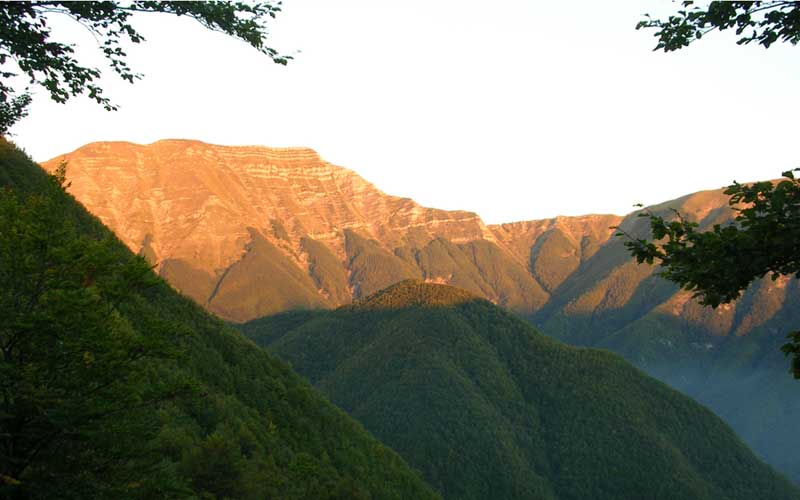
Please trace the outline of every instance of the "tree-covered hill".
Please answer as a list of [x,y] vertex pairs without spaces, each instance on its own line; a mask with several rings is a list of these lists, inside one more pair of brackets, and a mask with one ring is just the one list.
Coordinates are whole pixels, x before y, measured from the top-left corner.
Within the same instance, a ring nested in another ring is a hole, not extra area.
[[[800,415],[800,387],[788,373],[789,363],[778,350],[799,320],[800,281],[792,279],[756,283],[736,302],[711,311],[658,275],[656,266],[637,265],[611,227],[617,226],[636,237],[650,236],[647,222],[637,216],[585,215],[486,226],[475,213],[424,208],[409,199],[387,195],[348,169],[330,164],[310,149],[218,146],[187,140],[166,140],[147,145],[119,142],[93,143],[43,164],[52,171],[64,157],[69,161],[67,176],[73,183],[69,191],[115,232],[130,249],[145,256],[172,286],[226,320],[239,322],[290,310],[336,307],[361,299],[406,278],[457,286],[526,317],[543,333],[570,344],[611,349],[647,372],[705,404],[725,420],[758,455],[800,484],[800,435],[793,430]],[[649,208],[664,215],[674,209],[704,229],[731,221],[733,216],[722,189],[695,193]]]
[[[728,423],[757,454],[796,482],[800,482],[800,436],[794,429],[800,412],[800,386],[789,373],[789,363],[780,350],[786,336],[800,321],[800,281],[784,277],[774,281],[768,277],[756,281],[736,302],[714,309],[700,305],[688,291],[679,291],[677,285],[658,276],[659,267],[636,263],[625,250],[625,238],[613,238],[579,266],[559,287],[549,303],[529,318],[543,332],[570,344],[612,349],[643,370],[705,404]],[[668,216],[676,209],[689,221],[697,222],[701,231],[709,230],[716,224],[725,225],[732,222],[733,214],[721,190],[696,193],[650,207],[651,213]],[[619,228],[635,238],[650,237],[648,220],[633,213],[621,221]]]
[[150,271],[143,259],[136,257],[50,177],[5,139],[0,140],[0,345],[0,497],[9,498],[433,498],[437,496],[399,456],[369,435],[361,426],[329,402],[288,367],[172,289]]
[[241,325],[246,334],[289,362],[335,402],[422,472],[429,483],[447,498],[630,499],[779,499],[800,498],[800,491],[759,460],[718,417],[697,403],[649,377],[610,352],[566,346],[544,336],[508,312],[456,288],[407,280],[346,307],[326,312],[285,313]]

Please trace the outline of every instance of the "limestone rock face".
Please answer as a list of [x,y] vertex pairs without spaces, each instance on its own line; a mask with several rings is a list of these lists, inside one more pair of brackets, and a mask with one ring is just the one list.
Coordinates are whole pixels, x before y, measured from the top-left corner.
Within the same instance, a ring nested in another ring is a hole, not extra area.
[[551,219],[516,222],[489,226],[490,230],[497,240],[507,248],[518,261],[529,266],[532,273],[547,291],[553,291],[571,274],[577,269],[581,262],[588,260],[611,236],[615,232],[610,228],[620,223],[622,217],[615,215],[588,215],[576,217],[558,217]]
[[[289,309],[339,306],[408,278],[454,285],[530,317],[566,340],[589,344],[648,314],[667,315],[716,336],[744,335],[779,312],[789,286],[754,288],[752,299],[710,312],[654,276],[654,268],[634,264],[611,227],[618,225],[632,235],[647,235],[646,221],[635,216],[585,215],[486,226],[475,213],[424,208],[410,199],[387,195],[352,171],[326,162],[313,149],[217,146],[189,140],[166,140],[147,145],[118,142],[93,143],[42,164],[52,170],[66,160],[71,193],[115,232],[133,250],[147,257],[174,286],[226,320],[243,321]],[[657,211],[675,208],[706,227],[731,220],[732,213],[721,190],[699,192],[651,208]]]
[[[176,288],[227,320],[241,321],[296,308],[336,307],[408,278],[453,285],[529,316],[570,342],[590,343],[649,313],[670,316],[717,336],[744,335],[778,313],[788,286],[761,287],[753,291],[754,299],[709,312],[653,275],[655,269],[633,263],[611,227],[618,225],[632,235],[647,235],[646,221],[635,216],[591,215],[487,225],[474,213],[425,208],[410,199],[387,195],[349,169],[326,163],[313,149],[221,146],[186,140],[165,140],[146,145],[123,142],[93,143],[42,164],[51,171],[66,160],[71,193],[118,235],[127,246],[147,257]],[[698,192],[651,208],[656,211],[675,208],[706,227],[732,219],[722,190]]]
[[[408,198],[389,196],[348,169],[329,164],[308,148],[219,147],[194,141],[169,140],[143,145],[120,142],[91,144],[42,164],[51,171],[66,159],[70,192],[134,250],[149,259],[172,285],[224,319],[241,322],[282,311],[333,307],[361,299],[389,286],[408,279],[455,286],[526,316],[547,334],[573,344],[597,346],[617,351],[645,371],[696,397],[723,416],[758,453],[800,482],[799,436],[791,431],[800,413],[797,384],[786,376],[787,366],[779,348],[786,334],[800,325],[800,283],[797,279],[761,280],[748,289],[739,301],[714,309],[702,307],[687,293],[657,276],[657,268],[635,264],[611,226],[618,226],[633,237],[649,237],[648,221],[636,216],[592,215],[520,222],[486,226],[475,213],[424,208]],[[721,189],[692,194],[649,208],[668,217],[672,207],[699,224],[701,229],[730,222],[733,214]]]
[[174,242],[216,243],[192,258],[205,266],[225,267],[234,255],[230,247],[241,248],[236,241],[247,236],[247,226],[268,230],[274,221],[282,225],[291,242],[305,235],[318,240],[334,240],[346,229],[355,229],[383,241],[397,243],[410,232],[417,236],[444,236],[454,241],[479,238],[490,234],[475,213],[424,208],[409,199],[386,195],[350,170],[324,162],[313,150],[301,148],[235,147],[217,146],[187,140],[164,140],[145,146],[120,142],[91,144],[44,164],[45,168],[52,168],[62,160],[68,161],[69,177],[74,185],[73,192],[104,221],[121,230],[121,235],[129,246],[140,246],[147,234],[152,234],[153,247],[160,259],[180,257],[186,249],[174,246]]
[[[335,272],[331,269],[310,269],[310,263],[319,259],[308,251],[312,241],[322,243],[333,260],[346,269],[349,265],[345,242],[347,231],[378,243],[378,247],[391,254],[395,248],[421,246],[438,237],[457,243],[495,238],[476,214],[463,211],[446,211],[422,207],[410,199],[389,196],[348,169],[327,163],[313,150],[302,148],[226,147],[185,140],[166,140],[147,145],[118,142],[93,143],[42,164],[51,171],[66,160],[71,193],[116,233],[129,248],[149,258],[176,287],[227,319],[241,321],[286,308],[342,304],[342,290],[327,290],[319,274]],[[292,278],[293,293],[304,296],[296,303],[268,304],[277,288],[286,289],[286,283],[271,285],[263,275],[255,283],[242,283],[254,275],[235,272],[237,284],[225,283],[227,271],[246,256],[252,261],[254,252],[261,253],[269,247],[272,258],[286,261],[281,266],[296,266],[301,272]],[[245,309],[215,307],[233,287],[239,296],[250,290],[264,297]]]

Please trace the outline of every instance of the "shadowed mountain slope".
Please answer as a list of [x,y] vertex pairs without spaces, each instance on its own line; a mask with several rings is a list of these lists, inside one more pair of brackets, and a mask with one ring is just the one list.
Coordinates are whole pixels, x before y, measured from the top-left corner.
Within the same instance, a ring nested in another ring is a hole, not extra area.
[[405,280],[358,302],[329,312],[286,313],[240,325],[243,332],[285,360],[378,437],[395,449],[447,498],[634,499],[703,499],[800,498],[797,490],[752,454],[725,424],[705,408],[643,374],[616,355],[607,352],[569,347],[550,339],[507,312],[458,288]]
[[[611,348],[644,370],[705,403],[725,419],[758,454],[800,482],[800,436],[793,428],[800,415],[800,384],[793,382],[778,348],[786,332],[797,329],[800,291],[795,280],[757,283],[738,302],[713,310],[699,306],[691,297],[657,276],[655,267],[636,265],[610,227],[617,224],[633,235],[646,235],[646,220],[631,216],[597,215],[486,225],[474,213],[423,208],[409,199],[386,195],[351,171],[326,162],[311,150],[300,148],[228,147],[171,139],[146,145],[117,142],[91,144],[45,163],[50,170],[66,158],[72,194],[110,227],[131,250],[146,256],[172,285],[227,321],[240,322],[286,310],[336,307],[359,299],[396,282],[410,278],[457,286],[526,317],[545,333],[571,344]],[[706,227],[732,220],[725,194],[717,190],[694,193],[652,208],[657,212],[673,208]]]
[[[156,381],[183,380],[197,388],[190,395],[177,397],[152,407],[149,449],[160,457],[159,473],[172,477],[173,489],[152,493],[161,498],[436,498],[435,493],[393,452],[371,437],[359,424],[329,402],[288,367],[188,299],[182,297],[160,279],[158,284],[116,305],[113,314],[146,338],[155,326],[173,331],[182,354],[176,359],[158,359],[149,368],[151,377]],[[45,187],[51,184],[42,170],[6,140],[0,138],[0,189],[9,189],[18,196],[46,192]],[[76,224],[84,236],[99,239],[111,237],[110,232],[76,202],[59,190],[56,195],[63,199],[64,212],[52,216]],[[115,240],[115,258],[125,260],[134,258],[127,248]],[[2,497],[14,483],[4,475],[0,491]],[[1,422],[14,421],[8,406],[3,407]],[[43,451],[42,455],[68,454],[69,449]],[[85,405],[101,404],[87,391]],[[33,498],[47,484],[34,484]],[[111,442],[95,446],[113,446],[114,434],[109,428]],[[145,494],[131,489],[130,499]],[[72,372],[65,368],[59,376],[70,377]],[[20,488],[26,488],[27,477],[22,476]],[[129,488],[137,488],[136,477]],[[2,277],[12,275],[2,269]],[[49,477],[47,469],[41,475]]]
[[[657,267],[635,264],[626,251],[621,238],[613,238],[605,244],[564,281],[548,303],[529,317],[535,325],[552,336],[572,344],[612,349],[649,373],[707,405],[727,421],[760,456],[796,481],[800,481],[800,436],[793,430],[800,415],[800,386],[788,372],[788,363],[780,350],[786,335],[800,324],[800,282],[784,277],[774,281],[767,277],[754,283],[739,300],[713,309],[701,306],[685,291],[657,276]],[[732,212],[727,205],[727,197],[720,191],[704,191],[651,207],[652,211],[667,217],[675,209],[704,228],[732,222]],[[620,222],[620,228],[635,237],[649,237],[648,221],[633,213]]]

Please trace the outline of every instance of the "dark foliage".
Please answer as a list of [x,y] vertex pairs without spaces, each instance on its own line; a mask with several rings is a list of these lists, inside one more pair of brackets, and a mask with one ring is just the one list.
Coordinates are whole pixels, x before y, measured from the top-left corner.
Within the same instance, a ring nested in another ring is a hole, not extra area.
[[[671,221],[649,211],[644,211],[639,215],[649,219],[653,241],[642,238],[633,238],[623,231],[620,235],[628,238],[625,245],[639,263],[660,263],[662,276],[693,292],[702,304],[714,307],[733,301],[755,280],[770,274],[773,280],[783,275],[800,277],[800,183],[790,171],[784,173],[785,180],[776,183],[762,182],[751,184],[733,183],[724,193],[730,196],[730,204],[736,211],[735,224],[715,225],[708,231],[698,231],[698,223],[687,219],[676,211]],[[800,331],[789,334],[790,342],[783,346],[783,351],[792,357],[792,372],[796,378],[800,378]]]
[[712,1],[707,6],[697,7],[693,1],[683,1],[681,10],[664,20],[647,18],[637,24],[636,29],[653,28],[657,30],[653,35],[659,39],[655,50],[674,51],[685,47],[694,41],[698,40],[711,31],[733,29],[738,37],[737,44],[741,45],[755,42],[768,48],[777,41],[788,42],[795,46],[800,40],[800,3],[793,1]]
[[242,331],[283,358],[418,469],[445,498],[637,499],[800,498],[796,489],[753,455],[726,425],[702,406],[646,376],[615,355],[602,351],[569,347],[545,337],[504,310],[452,287],[405,281],[353,305],[329,312],[303,313],[293,319],[291,313],[243,324]]
[[432,498],[436,496],[402,460],[325,399],[284,364],[273,359],[241,335],[178,294],[149,271],[143,260],[132,255],[111,233],[51,181],[47,175],[8,142],[0,141],[1,214],[0,274],[4,285],[0,299],[0,341],[3,349],[0,412],[0,495],[4,498]]
[[[286,64],[291,57],[281,55],[265,43],[267,34],[264,21],[275,16],[280,10],[280,3],[210,2],[103,1],[96,2],[35,1],[31,2],[0,2],[0,66],[12,62],[31,83],[43,87],[55,102],[65,102],[70,98],[84,93],[108,110],[117,109],[97,83],[102,72],[97,68],[85,66],[77,59],[72,44],[52,40],[52,32],[48,24],[48,16],[61,15],[69,17],[89,30],[97,40],[100,49],[114,72],[124,80],[132,83],[142,77],[128,66],[122,42],[139,43],[145,40],[132,24],[132,16],[137,13],[161,13],[192,18],[210,30],[221,32],[245,42],[280,64]],[[4,68],[0,72],[0,134],[5,134],[8,128],[24,116],[32,97],[28,88],[18,93],[7,81],[17,73]]]
[[167,322],[154,322],[146,336],[133,327],[120,312],[118,304],[158,283],[143,259],[119,256],[114,237],[94,238],[81,235],[74,220],[62,216],[69,202],[61,190],[63,176],[53,177],[40,193],[19,196],[7,187],[0,192],[0,313],[0,380],[0,474],[4,482],[24,488],[36,484],[36,496],[130,496],[130,484],[143,491],[157,478],[159,457],[145,444],[155,439],[157,427],[154,409],[188,389],[179,379],[155,377],[148,365],[156,360],[173,358],[181,331]]

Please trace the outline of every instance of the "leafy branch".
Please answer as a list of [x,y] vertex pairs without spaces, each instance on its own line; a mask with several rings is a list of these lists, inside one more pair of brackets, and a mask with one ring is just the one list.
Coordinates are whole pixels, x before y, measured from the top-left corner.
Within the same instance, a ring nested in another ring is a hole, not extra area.
[[653,19],[646,13],[645,18],[636,25],[636,29],[653,28],[657,30],[654,35],[658,40],[655,50],[674,51],[688,46],[712,31],[733,29],[738,39],[736,44],[743,45],[755,42],[768,48],[777,41],[786,42],[796,45],[800,39],[800,3],[792,1],[735,1],[731,2],[713,1],[705,8],[695,6],[693,0],[682,1],[682,9],[665,20]]
[[[637,238],[617,227],[617,235],[625,238],[625,246],[638,263],[659,264],[661,276],[692,292],[701,304],[713,307],[736,300],[751,282],[769,274],[774,281],[781,276],[800,277],[800,181],[795,176],[796,170],[783,172],[784,179],[776,183],[766,182],[743,184],[735,182],[723,192],[730,196],[729,204],[736,213],[733,223],[724,225],[717,224],[707,231],[700,231],[698,223],[688,220],[675,210],[671,211],[672,217],[667,218],[644,209],[638,216],[648,219],[652,239]],[[794,376],[800,379],[800,333],[795,332],[789,335],[791,342],[783,347],[784,352],[795,356],[792,363]]]
[[281,53],[266,44],[268,34],[265,23],[269,19],[274,19],[282,3],[206,2],[171,2],[137,1],[123,3],[114,1],[89,2],[35,1],[31,2],[0,2],[0,69],[11,63],[17,67],[16,71],[5,69],[0,70],[0,134],[6,133],[9,127],[25,116],[31,100],[30,87],[17,92],[8,81],[13,77],[26,76],[30,85],[37,85],[45,89],[53,101],[63,103],[75,96],[86,93],[88,97],[110,111],[119,109],[106,95],[97,82],[101,76],[101,69],[83,65],[76,56],[74,45],[54,40],[48,21],[50,15],[64,15],[81,25],[91,33],[114,73],[130,84],[143,77],[127,64],[123,43],[140,43],[146,40],[132,25],[132,15],[139,13],[158,13],[191,18],[210,30],[223,33],[248,44],[278,64],[286,65],[292,57]]

